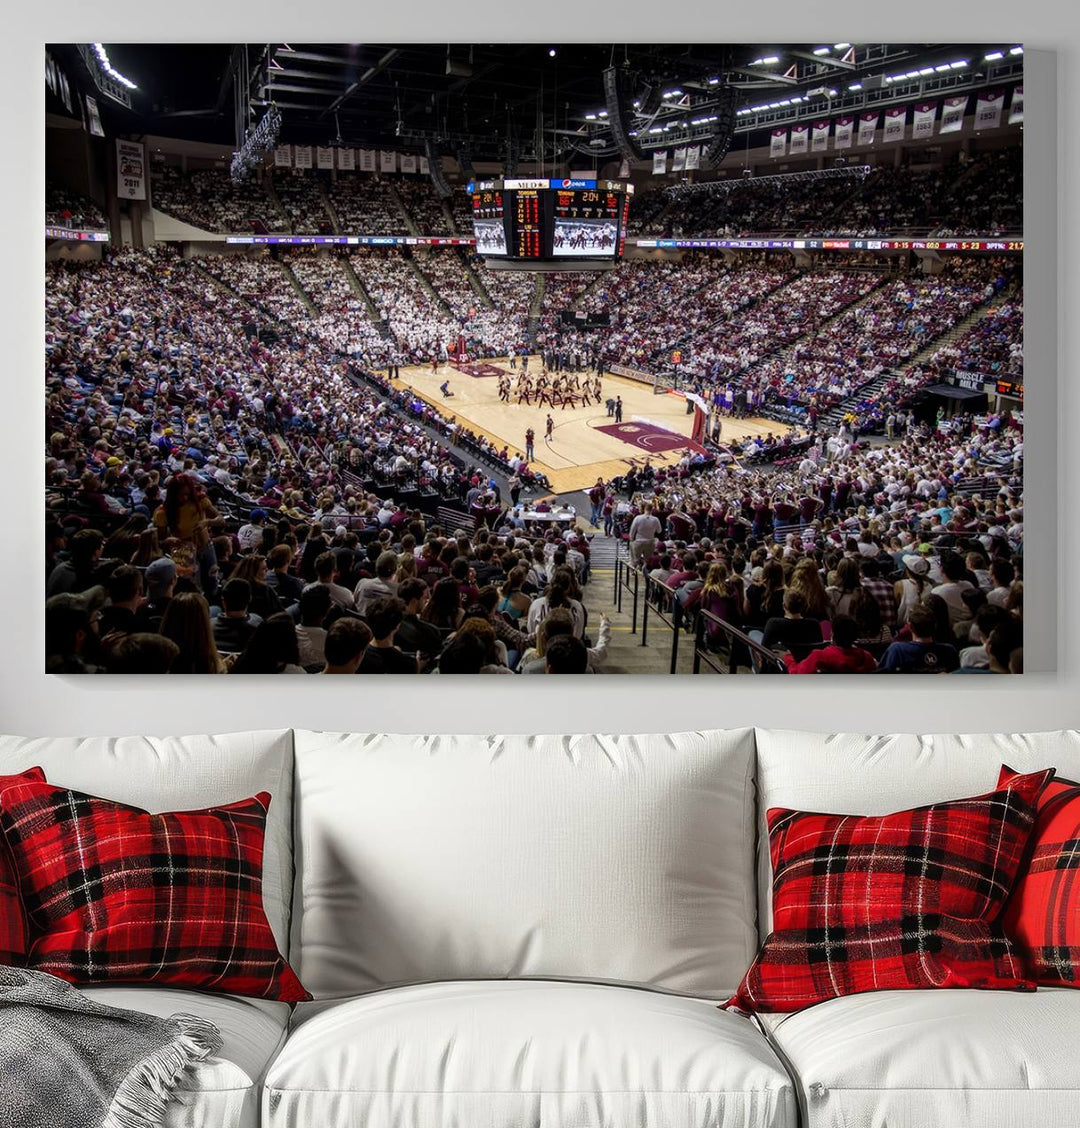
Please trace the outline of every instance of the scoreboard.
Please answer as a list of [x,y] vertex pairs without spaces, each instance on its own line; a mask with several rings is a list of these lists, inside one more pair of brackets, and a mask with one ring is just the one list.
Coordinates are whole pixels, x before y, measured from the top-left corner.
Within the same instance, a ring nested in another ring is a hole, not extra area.
[[622,256],[633,185],[624,182],[577,179],[508,179],[469,184],[477,249],[481,255],[495,255],[521,261],[569,258],[611,260]]

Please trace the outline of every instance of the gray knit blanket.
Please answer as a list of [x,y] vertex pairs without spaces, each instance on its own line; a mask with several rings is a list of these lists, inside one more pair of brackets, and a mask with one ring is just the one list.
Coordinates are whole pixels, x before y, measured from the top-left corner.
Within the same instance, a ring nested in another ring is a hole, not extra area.
[[161,1128],[172,1095],[187,1069],[221,1049],[220,1033],[212,1023],[184,1013],[164,1018],[102,1005],[58,977],[18,968],[0,967],[0,1124],[7,1128]]

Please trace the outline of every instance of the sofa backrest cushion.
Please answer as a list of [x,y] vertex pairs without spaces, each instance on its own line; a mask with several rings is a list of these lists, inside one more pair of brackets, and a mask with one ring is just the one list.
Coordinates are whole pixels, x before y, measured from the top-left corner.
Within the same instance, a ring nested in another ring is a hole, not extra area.
[[287,957],[292,886],[293,744],[290,730],[237,733],[217,736],[88,738],[26,738],[0,735],[0,774],[10,774],[38,765],[45,770],[49,782],[99,797],[137,806],[153,813],[199,809],[246,799],[265,790],[272,798],[266,820],[263,863],[263,899],[265,911],[280,952]]
[[1066,731],[1018,734],[874,735],[842,733],[826,734],[784,730],[757,729],[758,925],[763,938],[772,926],[771,868],[765,819],[768,808],[781,807],[802,811],[881,815],[917,806],[993,791],[1003,763],[1023,773],[1054,766],[1063,777],[1080,778],[1080,731]]
[[393,985],[441,980],[539,977],[639,985],[719,1000],[735,986],[755,953],[753,859],[752,732],[745,730],[636,736],[368,736],[297,731],[296,893],[294,897],[292,956],[300,978],[316,998],[342,997]]

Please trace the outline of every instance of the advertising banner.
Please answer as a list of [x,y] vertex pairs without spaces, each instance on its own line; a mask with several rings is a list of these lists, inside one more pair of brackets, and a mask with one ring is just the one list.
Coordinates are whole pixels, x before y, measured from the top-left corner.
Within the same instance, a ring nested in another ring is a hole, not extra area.
[[677,172],[685,170],[686,158],[686,147],[674,149],[673,171]]
[[811,148],[813,152],[818,152],[827,150],[831,121],[820,121],[813,124]]
[[802,153],[806,153],[808,150],[809,125],[796,125],[791,128],[790,145],[790,152],[792,155]]
[[700,145],[687,146],[686,153],[686,170],[696,170],[700,168]]
[[662,175],[666,173],[667,169],[667,150],[662,150],[653,152],[653,175]]
[[787,143],[787,129],[772,129],[770,144],[770,157],[781,157],[785,154]]

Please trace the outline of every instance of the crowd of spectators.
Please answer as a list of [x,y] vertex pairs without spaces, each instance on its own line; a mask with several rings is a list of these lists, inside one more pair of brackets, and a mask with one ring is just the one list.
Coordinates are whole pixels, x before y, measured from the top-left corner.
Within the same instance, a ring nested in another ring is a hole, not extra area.
[[963,371],[974,371],[994,377],[1023,377],[1023,291],[1021,287],[1009,300],[996,307],[974,325],[956,342],[937,351],[932,359],[939,365]]
[[977,155],[973,160],[956,158],[941,167],[907,166],[876,166],[864,180],[852,177],[811,181],[746,180],[723,192],[680,191],[672,186],[651,189],[636,196],[631,206],[630,234],[655,237],[733,237],[790,232],[870,237],[912,229],[940,236],[999,235],[1022,228],[1022,147],[1015,145]]
[[273,188],[287,217],[291,234],[331,234],[334,227],[324,204],[323,188],[316,174],[299,170],[274,170],[272,178]]
[[407,212],[420,235],[449,235],[453,233],[441,201],[430,179],[426,175],[419,179],[401,178],[395,180],[394,186]]
[[379,235],[404,235],[408,229],[400,207],[394,197],[387,181],[366,173],[340,174],[328,187],[328,195],[343,232]]
[[226,170],[209,169],[183,173],[172,165],[156,165],[151,169],[151,194],[154,207],[197,228],[217,233],[239,233],[261,228],[269,232],[288,232],[286,216],[279,212],[257,177],[234,183]]
[[[699,607],[785,657],[789,672],[1017,672],[1022,668],[1023,564],[1023,426],[1010,416],[968,416],[932,424],[911,423],[892,445],[862,446],[843,434],[825,442],[819,435],[803,457],[775,470],[756,470],[734,461],[694,474],[687,465],[652,473],[623,508],[632,561],[665,587],[651,594],[690,615]],[[758,664],[749,651],[714,621],[705,620],[708,644],[729,657],[732,666]]]
[[49,182],[46,186],[46,202],[45,221],[47,225],[84,230],[104,230],[108,226],[106,218],[100,207],[91,199],[81,194]]

